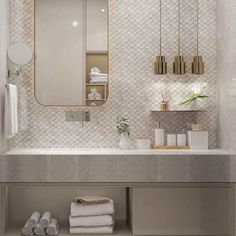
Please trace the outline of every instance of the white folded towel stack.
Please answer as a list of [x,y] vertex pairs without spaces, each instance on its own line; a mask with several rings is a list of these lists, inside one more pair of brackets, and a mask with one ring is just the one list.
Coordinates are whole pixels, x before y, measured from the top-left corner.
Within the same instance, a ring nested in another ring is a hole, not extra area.
[[53,218],[51,213],[49,212],[45,212],[40,219],[40,213],[38,212],[34,212],[24,226],[22,230],[22,234],[27,236],[32,235],[36,235],[41,236],[45,235],[56,236],[58,233],[59,226],[57,220],[54,218]]
[[113,234],[114,221],[113,216],[115,212],[114,209],[114,205],[113,200],[107,198],[91,196],[85,197],[77,197],[74,202],[71,203],[71,214],[69,218],[70,226],[70,233],[73,234]]
[[90,79],[90,83],[108,83],[108,74],[104,73],[100,73],[102,72],[96,67],[95,67],[93,68],[92,68],[89,74]]

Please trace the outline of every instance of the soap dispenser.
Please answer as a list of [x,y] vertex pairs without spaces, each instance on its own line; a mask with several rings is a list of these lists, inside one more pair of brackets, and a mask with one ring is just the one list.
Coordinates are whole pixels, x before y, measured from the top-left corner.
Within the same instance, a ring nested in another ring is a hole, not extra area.
[[158,122],[157,128],[155,130],[155,146],[164,146],[164,132],[165,130],[160,127],[160,123]]

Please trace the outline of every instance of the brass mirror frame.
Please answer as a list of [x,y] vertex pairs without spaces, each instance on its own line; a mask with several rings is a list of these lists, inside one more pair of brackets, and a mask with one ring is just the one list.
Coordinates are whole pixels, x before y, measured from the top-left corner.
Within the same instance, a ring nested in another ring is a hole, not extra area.
[[[106,105],[110,97],[110,54],[111,54],[110,49],[110,32],[111,28],[110,19],[111,19],[110,6],[111,5],[110,0],[107,0],[107,6],[108,28],[107,38],[108,46],[108,60],[108,82],[107,86],[109,91],[109,93],[106,100],[105,100],[103,104],[94,106],[93,105],[87,106],[89,105],[47,105],[40,103],[36,97],[36,87],[35,78],[36,80],[35,71],[35,61],[37,57],[37,55],[35,55],[36,48],[35,47],[36,35],[35,37],[36,20],[35,22],[36,8],[36,3],[35,5],[36,0],[34,0],[33,13],[34,22],[33,27],[33,53],[34,57],[33,58],[33,71],[34,69],[33,78],[33,85],[34,89],[33,92],[33,96],[37,103],[42,106],[47,107],[66,107],[85,108],[92,108],[101,107]],[[86,0],[83,0],[84,4]]]

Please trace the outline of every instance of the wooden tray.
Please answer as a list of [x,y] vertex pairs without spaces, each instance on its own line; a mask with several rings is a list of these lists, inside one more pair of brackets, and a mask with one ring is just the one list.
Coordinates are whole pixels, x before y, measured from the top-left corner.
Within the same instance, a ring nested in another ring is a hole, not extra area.
[[161,146],[155,145],[154,144],[153,149],[163,149],[168,150],[166,149],[171,150],[188,150],[191,148],[188,146]]

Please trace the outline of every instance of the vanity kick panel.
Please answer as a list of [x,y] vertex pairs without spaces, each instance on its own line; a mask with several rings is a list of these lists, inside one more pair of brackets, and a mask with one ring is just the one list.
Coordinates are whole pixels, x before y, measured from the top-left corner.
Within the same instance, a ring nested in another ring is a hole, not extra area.
[[132,230],[134,235],[222,235],[231,235],[231,215],[232,203],[231,199],[232,189],[227,187],[188,188],[183,187],[177,188],[162,187],[158,188],[133,188],[131,196],[132,206]]

